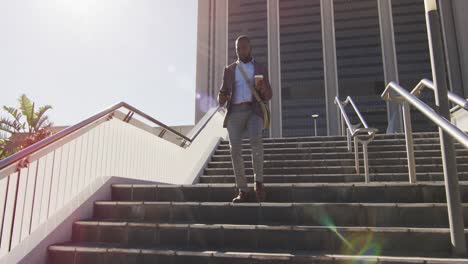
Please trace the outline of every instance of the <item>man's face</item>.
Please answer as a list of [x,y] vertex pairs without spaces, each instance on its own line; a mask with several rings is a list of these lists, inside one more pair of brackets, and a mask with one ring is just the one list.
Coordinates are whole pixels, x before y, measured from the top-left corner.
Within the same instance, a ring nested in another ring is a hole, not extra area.
[[239,58],[239,59],[243,60],[249,57],[251,52],[251,48],[249,42],[246,40],[240,39],[242,40],[238,41],[236,46],[237,50],[237,54]]

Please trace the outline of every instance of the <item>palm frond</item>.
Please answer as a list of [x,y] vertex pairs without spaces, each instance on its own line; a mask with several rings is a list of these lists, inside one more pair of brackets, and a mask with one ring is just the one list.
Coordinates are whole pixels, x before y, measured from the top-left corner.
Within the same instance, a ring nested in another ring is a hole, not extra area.
[[32,103],[30,99],[24,94],[22,94],[18,100],[20,105],[20,108],[19,108],[22,112],[23,116],[27,117],[26,118],[27,124],[30,130],[31,128],[31,123],[33,122],[34,116],[34,103]]
[[32,108],[33,110],[33,105],[30,99],[24,94],[22,94],[18,100],[20,105],[20,108],[19,108],[22,112],[23,115],[27,117],[32,115],[33,113]]
[[47,123],[44,124],[44,122],[48,120],[48,116],[44,116],[44,115],[48,110],[52,109],[52,106],[48,105],[43,105],[45,106],[41,106],[35,114],[35,118],[33,126],[34,130],[36,131],[40,129],[42,125],[46,125]]
[[33,101],[31,110],[31,114],[27,119],[27,123],[29,128],[29,132],[33,132],[34,131],[35,123],[36,123],[35,116],[35,104]]
[[37,131],[41,129],[50,127],[52,125],[49,120],[49,117],[47,116],[42,116],[37,122],[35,129],[35,131]]
[[3,117],[1,118],[0,119],[0,130],[8,133],[13,134],[17,132],[21,132],[21,124],[7,118]]
[[48,110],[52,109],[52,106],[46,105],[39,107],[36,112],[37,107],[34,102],[29,99],[25,94],[22,94],[18,100],[19,104],[19,108],[3,106],[3,109],[10,115],[6,117],[0,117],[0,159],[13,154],[20,150],[49,136],[51,133],[49,128],[53,125],[46,114]]
[[11,135],[11,134],[15,134],[13,133],[15,132],[10,129],[0,124],[0,131],[3,131]]
[[17,109],[13,107],[3,106],[3,109],[13,117],[17,122],[21,122],[20,120],[22,116],[21,112]]

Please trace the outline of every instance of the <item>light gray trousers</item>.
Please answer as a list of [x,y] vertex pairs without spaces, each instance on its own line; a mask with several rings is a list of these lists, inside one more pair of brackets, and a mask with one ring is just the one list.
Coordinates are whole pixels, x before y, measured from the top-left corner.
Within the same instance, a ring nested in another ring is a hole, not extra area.
[[230,150],[237,188],[241,191],[248,191],[247,181],[246,181],[244,161],[242,155],[242,140],[247,132],[250,142],[252,150],[252,157],[254,176],[254,181],[263,182],[263,164],[264,160],[263,153],[263,144],[262,140],[263,124],[263,119],[253,111],[251,106],[245,105],[236,106],[232,104],[230,113],[228,117],[227,124],[230,146]]

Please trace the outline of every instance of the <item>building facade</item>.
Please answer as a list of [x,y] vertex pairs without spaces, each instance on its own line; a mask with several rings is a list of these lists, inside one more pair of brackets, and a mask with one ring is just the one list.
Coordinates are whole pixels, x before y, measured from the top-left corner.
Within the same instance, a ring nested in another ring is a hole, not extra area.
[[[211,107],[216,106],[216,96],[221,84],[223,68],[236,60],[235,39],[240,35],[248,35],[251,39],[254,58],[268,66],[273,95],[270,105],[272,116],[271,128],[265,132],[265,136],[278,137],[307,136],[314,135],[313,114],[318,114],[317,125],[318,135],[336,135],[340,133],[340,115],[334,103],[336,95],[342,100],[349,96],[353,98],[370,126],[378,128],[382,133],[403,131],[399,106],[387,103],[379,97],[388,82],[395,81],[410,90],[423,78],[432,79],[423,0],[199,0],[196,99],[196,122]],[[463,26],[467,21],[462,10],[468,11],[468,0],[451,0],[438,3],[441,13],[449,76],[449,83],[452,90],[462,96],[468,95],[468,52],[463,48],[468,46],[467,28]],[[413,129],[421,131],[434,129],[421,114],[413,112]],[[433,106],[433,95],[429,93],[423,96],[423,100]]]

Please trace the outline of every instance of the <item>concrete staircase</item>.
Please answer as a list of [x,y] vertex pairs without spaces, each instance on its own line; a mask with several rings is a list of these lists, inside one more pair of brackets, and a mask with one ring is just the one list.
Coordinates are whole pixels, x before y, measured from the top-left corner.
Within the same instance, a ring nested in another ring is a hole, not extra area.
[[[94,218],[74,223],[71,242],[49,247],[49,263],[216,263],[299,263],[468,263],[468,259],[451,259],[449,230],[438,135],[433,133],[419,133],[415,136],[418,178],[419,184],[409,184],[403,135],[378,135],[375,141],[369,145],[371,184],[363,184],[364,176],[356,174],[354,168],[354,154],[347,152],[345,137],[320,137],[264,139],[265,159],[265,181],[268,193],[266,203],[230,204],[236,192],[228,142],[221,142],[199,183],[194,185],[112,185],[112,201],[95,201]],[[459,146],[457,152],[459,179],[466,180],[468,176],[468,151]],[[244,152],[249,183],[252,188],[252,168],[249,146],[245,140]],[[461,182],[462,202],[468,202],[468,184]],[[468,221],[468,206],[464,206],[465,226]]]

